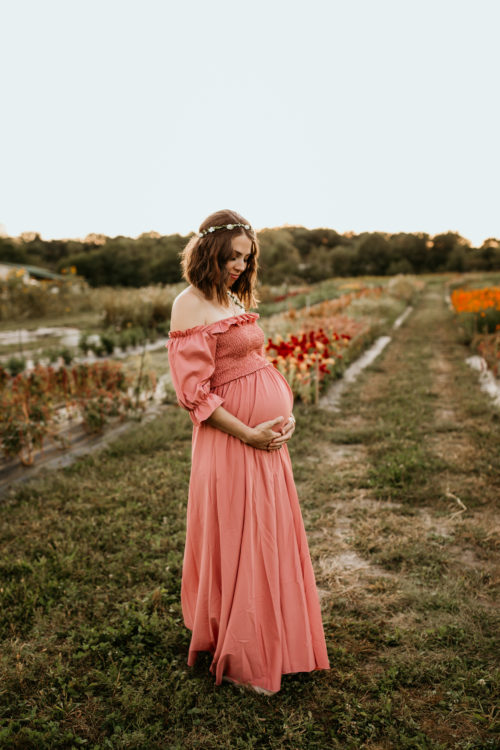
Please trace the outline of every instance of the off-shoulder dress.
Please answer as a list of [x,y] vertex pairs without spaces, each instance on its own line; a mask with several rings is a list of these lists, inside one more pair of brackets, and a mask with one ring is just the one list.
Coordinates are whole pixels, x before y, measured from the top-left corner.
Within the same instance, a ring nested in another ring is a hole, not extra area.
[[182,610],[185,624],[192,632],[187,664],[194,665],[198,651],[209,651],[213,657],[210,669],[219,685],[223,676],[241,683],[248,683],[277,693],[280,688],[282,674],[329,668],[317,589],[287,446],[272,452],[256,449],[204,422],[220,404],[249,427],[283,415],[284,423],[292,413],[293,395],[286,380],[264,355],[264,334],[257,322],[259,314],[246,312],[206,325],[170,332],[167,345],[172,380],[180,405],[188,410],[193,423],[192,460],[187,509],[187,526],[181,589]]

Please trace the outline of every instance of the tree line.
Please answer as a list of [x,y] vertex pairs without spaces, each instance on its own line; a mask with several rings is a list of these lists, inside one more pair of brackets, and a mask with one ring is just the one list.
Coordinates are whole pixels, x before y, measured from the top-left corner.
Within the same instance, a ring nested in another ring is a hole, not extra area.
[[[303,227],[287,226],[259,231],[258,236],[261,249],[259,279],[264,284],[311,283],[335,276],[414,274],[430,272],[500,270],[500,241],[490,237],[478,248],[472,247],[469,241],[453,231],[432,236],[425,233],[396,233],[370,232],[341,234],[332,229],[322,228],[309,230]],[[39,266],[59,273],[73,265],[92,287],[104,285],[134,287],[157,283],[175,283],[181,280],[179,256],[190,237],[177,234],[165,235],[150,231],[135,238],[120,236],[89,235],[83,240],[45,240],[33,232],[16,238],[0,237],[0,261]]]

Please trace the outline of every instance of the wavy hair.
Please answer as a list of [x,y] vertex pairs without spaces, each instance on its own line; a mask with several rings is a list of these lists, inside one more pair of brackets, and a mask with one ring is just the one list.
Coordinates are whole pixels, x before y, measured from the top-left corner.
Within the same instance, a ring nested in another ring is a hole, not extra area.
[[[229,274],[225,266],[233,255],[232,238],[242,234],[246,235],[251,242],[251,252],[245,270],[231,286],[231,290],[242,302],[246,309],[256,307],[258,303],[255,293],[258,265],[259,247],[255,232],[240,226],[235,229],[219,229],[200,238],[195,235],[191,238],[181,254],[181,265],[184,279],[202,292],[207,299],[211,299],[215,293],[220,305],[229,306],[229,301],[227,293]],[[234,211],[228,210],[220,210],[207,217],[200,226],[199,232],[214,226],[239,223],[250,224],[246,219]]]

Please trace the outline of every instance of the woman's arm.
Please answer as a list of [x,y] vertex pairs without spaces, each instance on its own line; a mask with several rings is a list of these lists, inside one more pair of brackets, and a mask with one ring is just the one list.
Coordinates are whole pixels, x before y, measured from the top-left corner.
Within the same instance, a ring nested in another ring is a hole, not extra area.
[[264,450],[268,450],[268,445],[272,442],[269,450],[276,450],[280,448],[282,444],[288,440],[291,435],[273,431],[272,427],[283,420],[282,415],[276,418],[262,423],[253,428],[246,425],[236,417],[226,410],[223,406],[219,406],[214,411],[209,418],[205,420],[207,424],[235,437],[252,447]]

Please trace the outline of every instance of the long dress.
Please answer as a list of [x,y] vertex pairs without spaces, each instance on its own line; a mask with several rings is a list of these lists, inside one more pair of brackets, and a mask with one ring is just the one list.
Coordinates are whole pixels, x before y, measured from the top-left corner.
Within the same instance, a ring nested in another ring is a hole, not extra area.
[[276,432],[292,413],[293,394],[286,380],[264,355],[264,333],[257,323],[258,314],[244,312],[207,325],[171,332],[167,343],[172,380],[180,406],[188,410],[193,423],[192,460],[187,509],[187,526],[181,589],[181,599],[184,623],[192,632],[187,664],[194,665],[198,651],[209,651],[213,656],[210,669],[218,686],[223,677],[276,692],[280,689],[282,674],[329,668],[318,595],[287,445],[270,452],[254,448],[205,422],[219,404],[250,427],[282,415],[284,421],[273,428]]

